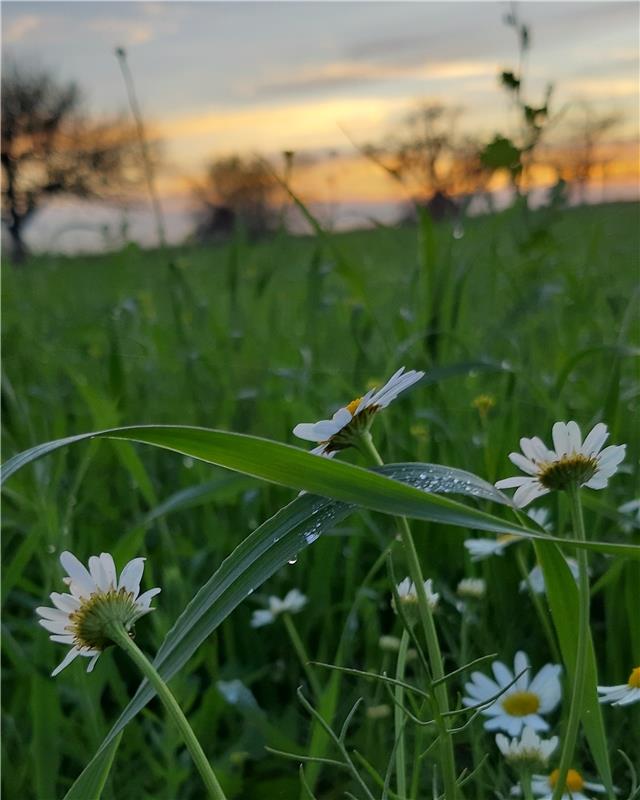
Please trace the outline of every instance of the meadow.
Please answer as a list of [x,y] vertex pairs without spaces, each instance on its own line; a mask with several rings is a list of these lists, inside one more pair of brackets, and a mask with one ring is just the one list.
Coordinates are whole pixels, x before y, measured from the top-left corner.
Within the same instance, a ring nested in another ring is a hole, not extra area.
[[[295,424],[325,418],[372,386],[380,386],[401,366],[426,372],[423,380],[377,416],[371,431],[385,462],[427,462],[466,470],[492,483],[517,472],[507,458],[524,435],[549,441],[554,421],[576,419],[585,434],[599,420],[607,423],[613,444],[627,443],[626,460],[604,491],[582,491],[588,539],[640,546],[639,524],[618,509],[638,496],[638,205],[613,205],[525,212],[520,206],[455,227],[422,219],[419,225],[293,238],[283,233],[267,241],[146,251],[130,246],[116,253],[87,257],[38,256],[17,270],[5,265],[3,289],[3,459],[43,442],[74,434],[133,424],[182,424],[234,431],[306,448],[291,432]],[[118,568],[137,555],[147,556],[143,588],[162,587],[154,613],[138,621],[136,643],[153,656],[183,609],[244,538],[297,496],[296,491],[161,449],[126,442],[97,440],[60,449],[20,471],[4,484],[2,784],[5,798],[56,800],[66,794],[136,690],[140,675],[122,652],[110,647],[89,675],[78,661],[54,679],[49,674],[64,654],[37,623],[34,609],[61,587],[60,551],[70,550],[84,560],[103,551],[113,552]],[[337,732],[359,698],[344,742],[370,795],[397,799],[397,685],[305,661],[394,676],[398,647],[388,637],[402,638],[402,621],[391,608],[392,586],[408,573],[395,516],[358,509],[330,527],[228,614],[169,683],[229,798],[262,799],[368,797],[351,772],[332,763],[305,762],[285,758],[265,748],[325,759],[338,759],[320,724],[298,698],[297,687]],[[410,522],[423,572],[440,595],[435,620],[447,673],[490,654],[511,665],[518,649],[530,655],[534,673],[548,662],[561,663],[561,642],[545,596],[521,590],[519,583],[536,562],[534,548],[525,540],[486,560],[471,562],[464,540],[490,533],[416,518]],[[156,698],[125,728],[102,793],[105,800],[195,800],[205,794],[177,731]],[[640,659],[639,562],[590,551],[591,626],[600,685],[623,684]],[[508,796],[515,777],[479,716],[454,737],[458,771],[467,770],[464,797],[476,800]],[[638,797],[632,766],[640,751],[640,705],[602,708],[607,746],[619,798]],[[406,797],[426,798],[440,779],[431,730],[406,718],[401,725],[407,766]],[[252,612],[294,588],[309,598],[304,609],[253,629]],[[568,497],[555,491],[534,504],[548,509],[554,534],[571,537]],[[573,765],[592,782],[604,780],[582,731]],[[551,732],[561,736],[566,726],[571,685],[563,672],[563,700],[550,716]],[[484,578],[485,596],[463,600],[455,592],[461,578]],[[407,682],[424,687],[422,660],[413,653],[404,672]],[[450,703],[458,707],[468,673],[447,680]],[[514,520],[508,507],[460,498],[471,506]],[[370,466],[353,447],[334,459]],[[489,660],[473,668],[487,673]]]

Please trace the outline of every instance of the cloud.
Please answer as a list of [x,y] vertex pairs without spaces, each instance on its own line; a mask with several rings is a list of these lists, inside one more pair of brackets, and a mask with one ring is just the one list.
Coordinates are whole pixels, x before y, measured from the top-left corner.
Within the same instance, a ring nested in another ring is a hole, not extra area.
[[406,65],[399,64],[387,65],[369,63],[337,62],[300,72],[294,77],[277,77],[257,85],[254,89],[255,96],[275,96],[354,87],[359,85],[403,79],[436,80],[495,78],[497,69],[493,62],[471,61],[460,60]]
[[89,22],[88,27],[92,30],[101,33],[108,34],[109,38],[115,41],[119,44],[127,45],[142,44],[152,41],[155,37],[155,32],[153,26],[147,22],[139,22],[128,20],[112,18],[100,18]]
[[41,26],[42,22],[42,18],[35,15],[24,15],[16,19],[7,26],[3,36],[5,44],[13,44],[22,41],[28,34]]

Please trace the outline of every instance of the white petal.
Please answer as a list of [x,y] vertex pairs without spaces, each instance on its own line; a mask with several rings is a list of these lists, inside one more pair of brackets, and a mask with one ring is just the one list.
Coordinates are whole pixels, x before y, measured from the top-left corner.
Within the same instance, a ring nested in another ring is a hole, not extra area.
[[36,613],[42,618],[53,621],[63,621],[66,625],[69,621],[69,614],[61,610],[47,607],[36,607]]
[[541,461],[546,462],[555,460],[555,453],[547,448],[543,441],[538,437],[533,437],[529,440],[531,448],[534,453],[536,461]]
[[68,594],[62,594],[55,592],[51,592],[50,598],[56,607],[65,612],[72,613],[80,607],[81,603],[76,597]]
[[89,559],[89,570],[92,578],[98,590],[102,592],[107,592],[109,589],[109,582],[102,566],[102,562],[98,556],[91,556]]
[[60,556],[60,562],[71,580],[71,586],[78,592],[80,597],[87,597],[96,592],[97,588],[89,572],[79,560],[73,554],[68,551],[63,551]]
[[356,409],[354,416],[358,414],[364,409],[368,407],[372,404],[371,400],[375,393],[375,389],[371,389],[365,393],[360,400]]
[[509,460],[524,472],[532,476],[538,475],[539,469],[537,465],[519,453],[509,453]]
[[[322,420],[314,424],[314,441],[320,442],[329,439],[343,427],[347,423],[342,424],[333,420]],[[349,415],[349,422],[351,416],[346,409],[341,409]],[[340,418],[345,418],[342,414]],[[336,412],[337,415],[340,412]]]
[[501,489],[515,488],[528,483],[533,479],[525,476],[518,476],[499,480],[495,484],[496,488]]
[[69,624],[68,619],[59,621],[55,621],[44,619],[40,619],[39,622],[40,625],[47,630],[52,633],[62,635],[68,633],[67,629]]
[[567,425],[563,422],[557,422],[553,424],[552,433],[552,437],[555,451],[558,457],[565,455],[569,450],[570,443],[567,429]]
[[524,673],[516,680],[515,688],[520,691],[526,690],[529,685],[530,677],[530,664],[527,655],[522,651],[517,651],[514,657],[514,676]]
[[144,568],[144,558],[139,557],[132,560],[126,565],[122,571],[118,585],[118,589],[124,588],[127,591],[133,594],[134,600],[138,595],[142,576]]
[[542,713],[548,713],[554,709],[560,701],[562,692],[560,680],[561,669],[559,665],[547,664],[538,672],[531,683],[530,690],[539,696],[540,700],[540,706],[539,711]]
[[251,627],[255,628],[270,624],[274,621],[274,615],[268,610],[264,609],[254,610],[251,621]]
[[103,571],[106,577],[108,588],[116,589],[117,585],[117,579],[115,563],[111,554],[102,552],[100,556],[100,560],[102,565]]
[[497,661],[492,664],[492,669],[495,677],[500,687],[503,688],[513,681],[514,676],[509,669],[504,663]]
[[567,424],[567,432],[569,447],[569,452],[575,454],[581,452],[582,442],[582,438],[580,429],[578,425],[575,421],[569,421]]
[[476,671],[472,673],[471,677],[472,681],[465,684],[465,691],[481,700],[486,700],[498,694],[501,687],[492,680],[482,673]]
[[586,456],[596,455],[601,449],[609,435],[607,427],[604,423],[598,423],[586,437],[582,446],[581,452]]
[[512,499],[513,503],[519,507],[523,508],[535,499],[550,492],[535,480],[532,479],[530,483],[522,486],[517,490]]
[[606,488],[608,484],[608,477],[602,473],[598,472],[588,481],[582,485],[588,488],[598,490]]
[[58,674],[77,658],[81,653],[79,649],[74,647],[67,654],[64,658],[62,662],[52,671],[51,676],[54,677]]
[[601,469],[612,466],[616,466],[624,460],[626,449],[626,445],[611,445],[602,450],[597,459],[599,468]]
[[88,673],[92,672],[93,669],[100,655],[99,651],[92,656],[91,660],[88,665],[87,668],[86,672]]
[[307,441],[316,442],[321,440],[316,437],[316,423],[298,423],[293,430],[293,434],[299,438]]
[[151,601],[155,596],[161,592],[161,588],[153,588],[146,591],[138,597],[136,601],[136,605],[141,608],[149,609]]
[[628,705],[640,701],[640,688],[636,688],[634,687],[621,699],[614,704],[618,706]]
[[75,640],[73,634],[53,634],[48,638],[54,642],[73,646]]

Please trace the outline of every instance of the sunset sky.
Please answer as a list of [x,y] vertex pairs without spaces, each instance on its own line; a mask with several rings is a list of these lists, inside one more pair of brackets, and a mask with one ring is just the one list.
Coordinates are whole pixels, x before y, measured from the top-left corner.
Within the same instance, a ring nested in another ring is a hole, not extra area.
[[[464,108],[459,127],[488,138],[513,126],[513,112],[497,81],[498,71],[518,66],[515,33],[502,22],[508,3],[422,2],[4,2],[2,26],[3,57],[51,68],[61,80],[76,80],[84,89],[90,109],[100,114],[126,109],[126,93],[113,51],[115,46],[126,46],[140,101],[151,128],[164,140],[165,162],[161,178],[164,194],[183,193],[211,156],[242,151],[275,155],[287,148],[317,156],[333,151],[333,161],[341,165],[330,181],[342,183],[341,198],[386,200],[398,191],[383,174],[361,166],[344,131],[360,144],[380,138],[417,99],[437,100]],[[556,83],[555,107],[575,114],[579,101],[588,101],[597,112],[619,112],[624,119],[612,135],[616,141],[632,142],[638,135],[638,3],[628,2],[523,2],[516,7],[532,33],[532,47],[526,67],[526,93],[537,103],[549,81]],[[315,176],[315,193],[322,195],[321,180],[328,181],[328,171]],[[635,151],[626,146],[625,157],[633,165]]]

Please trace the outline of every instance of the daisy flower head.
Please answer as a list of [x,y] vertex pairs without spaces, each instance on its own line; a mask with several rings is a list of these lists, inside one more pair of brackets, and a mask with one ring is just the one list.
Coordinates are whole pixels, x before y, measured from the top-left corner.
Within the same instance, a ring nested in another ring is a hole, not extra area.
[[424,372],[412,370],[406,372],[402,366],[387,382],[380,390],[372,389],[362,396],[355,399],[337,411],[330,420],[321,420],[315,423],[300,423],[292,430],[296,437],[319,444],[311,452],[319,455],[332,456],[338,451],[354,445],[362,433],[368,431],[377,412],[387,407],[401,393],[417,382],[424,376]]
[[[590,800],[589,796],[584,794],[582,790],[585,789],[591,792],[602,793],[606,792],[606,788],[602,784],[586,781],[578,771],[573,769],[569,769],[567,775],[563,793],[561,796],[562,800]],[[535,774],[532,776],[531,789],[534,796],[543,798],[543,800],[552,800],[559,776],[559,770],[555,769],[548,775],[539,775]]]
[[521,737],[510,739],[500,732],[496,736],[496,744],[507,761],[515,766],[532,767],[544,767],[555,750],[559,741],[557,736],[546,739],[540,738],[528,724],[524,729]]
[[457,596],[464,598],[481,599],[486,593],[486,580],[479,578],[464,578],[458,584],[456,590]]
[[501,556],[507,546],[521,539],[519,536],[512,534],[505,534],[492,538],[474,538],[465,540],[464,545],[470,555],[472,562],[481,561],[493,555]]
[[[396,586],[396,591],[400,602],[407,618],[410,623],[415,623],[419,618],[417,590],[413,581],[408,576]],[[430,608],[433,610],[437,607],[440,597],[439,593],[433,592],[433,582],[431,578],[424,582],[424,588]],[[393,609],[397,613],[395,596],[392,596],[391,604]]]
[[273,596],[268,597],[268,608],[254,611],[251,620],[251,627],[258,628],[273,623],[278,616],[284,613],[296,614],[308,603],[308,598],[297,589],[292,589],[287,593],[283,599]]
[[71,552],[65,551],[60,554],[60,561],[67,574],[63,580],[68,585],[69,593],[51,593],[50,597],[55,607],[38,607],[39,623],[51,633],[50,640],[67,645],[71,648],[63,660],[51,673],[54,677],[79,656],[90,658],[86,672],[91,672],[101,652],[112,643],[109,631],[111,625],[118,624],[130,632],[139,618],[153,610],[150,605],[152,598],[160,592],[161,588],[153,588],[140,595],[140,584],[144,568],[144,558],[135,558],[124,566],[118,581],[113,557],[107,553],[89,557],[88,570]]
[[618,706],[629,705],[640,701],[640,666],[633,668],[626,684],[611,686],[597,686],[598,694],[602,696],[599,699],[600,703],[609,704],[613,706]]
[[[519,588],[522,593],[529,589],[536,594],[546,594],[546,587],[542,570],[540,566],[536,565],[529,573],[526,579],[521,580],[519,584]],[[565,558],[566,562],[573,577],[577,581],[579,577],[579,569],[577,561],[571,558]]]
[[504,663],[497,661],[492,664],[495,681],[480,672],[472,672],[471,681],[464,684],[467,696],[463,698],[464,705],[468,707],[477,706],[496,698],[488,707],[482,709],[481,713],[489,718],[484,724],[485,730],[496,731],[504,731],[511,736],[519,736],[525,726],[529,726],[535,732],[548,730],[549,726],[542,716],[552,712],[561,700],[561,687],[559,678],[561,671],[560,665],[546,664],[530,681],[529,674],[530,665],[527,655],[520,651],[515,654],[513,673]]
[[524,507],[534,500],[554,490],[564,490],[574,485],[597,489],[604,489],[625,456],[626,445],[612,445],[602,449],[609,435],[605,423],[598,423],[583,441],[580,429],[576,422],[556,422],[552,429],[554,449],[550,450],[538,437],[520,439],[521,453],[512,453],[508,456],[513,463],[527,475],[500,480],[495,484],[498,489],[517,488],[512,500],[516,506]]

